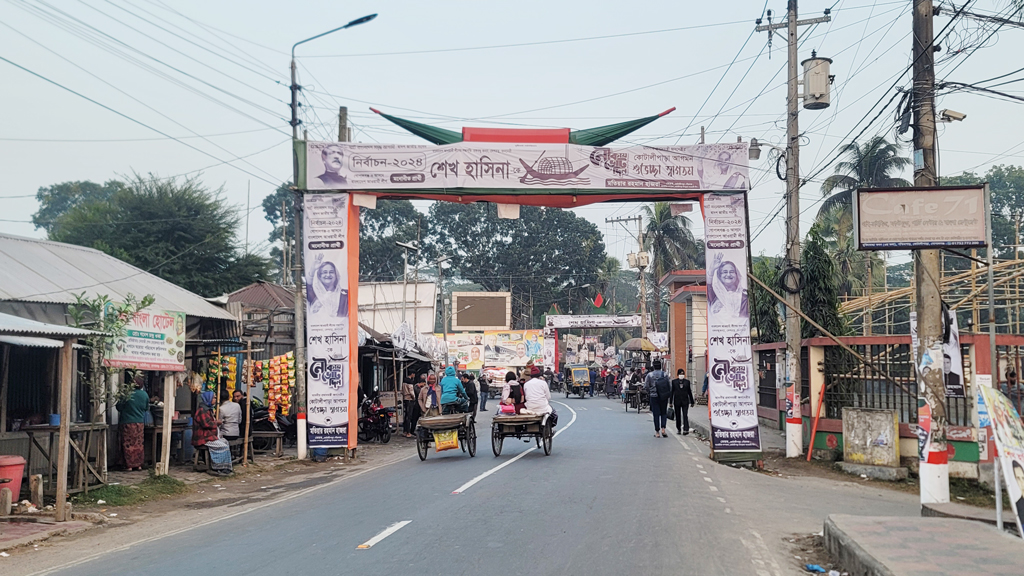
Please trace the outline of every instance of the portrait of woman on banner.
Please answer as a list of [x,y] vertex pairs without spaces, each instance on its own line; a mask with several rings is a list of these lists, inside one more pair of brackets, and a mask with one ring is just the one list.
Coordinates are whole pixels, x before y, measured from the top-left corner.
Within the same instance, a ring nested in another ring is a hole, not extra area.
[[746,279],[736,264],[732,261],[724,259],[723,253],[718,252],[714,257],[711,273],[711,281],[707,289],[708,304],[710,312],[725,320],[742,320],[749,319],[749,313],[748,292],[746,288]]
[[306,293],[309,312],[312,317],[323,318],[335,317],[343,318],[348,316],[348,290],[344,288],[344,284],[336,264],[330,261],[324,261],[324,254],[317,254],[313,266],[310,267],[308,276],[306,280]]

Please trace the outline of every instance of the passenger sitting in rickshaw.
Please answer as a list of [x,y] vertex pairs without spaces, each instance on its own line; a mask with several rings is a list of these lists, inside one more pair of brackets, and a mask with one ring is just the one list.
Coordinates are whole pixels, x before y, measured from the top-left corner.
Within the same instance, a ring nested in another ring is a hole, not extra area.
[[501,406],[512,406],[515,414],[519,414],[525,407],[525,396],[523,392],[522,385],[518,382],[516,374],[512,371],[508,371],[505,377],[505,383],[502,389],[502,395]]
[[442,414],[446,414],[465,413],[470,412],[470,408],[467,393],[461,381],[456,375],[456,371],[454,367],[450,366],[445,369],[445,377],[440,381]]
[[546,381],[541,378],[541,371],[539,367],[533,366],[530,373],[531,377],[523,386],[523,392],[525,399],[525,408],[521,413],[538,415],[545,414],[549,414],[553,412],[552,408],[549,403],[551,395],[548,387]]

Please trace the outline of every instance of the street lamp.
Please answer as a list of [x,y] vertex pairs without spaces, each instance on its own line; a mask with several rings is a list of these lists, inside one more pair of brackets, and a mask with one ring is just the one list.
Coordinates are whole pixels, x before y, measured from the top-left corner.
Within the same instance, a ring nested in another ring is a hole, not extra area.
[[572,315],[572,293],[571,295],[573,289],[583,289],[591,287],[591,284],[588,283],[578,287],[574,286],[569,287],[569,314]]
[[[296,374],[297,446],[297,458],[301,460],[306,458],[307,452],[306,421],[306,373],[304,317],[305,289],[303,285],[302,242],[300,227],[300,204],[297,191],[293,200],[294,242],[296,249],[294,272],[295,276],[293,299],[294,313],[294,322],[293,329],[295,345]],[[297,96],[299,88],[296,78],[295,50],[297,46],[340,30],[368,22],[378,16],[374,14],[351,21],[343,26],[306,39],[294,44],[291,51],[290,73],[291,77],[291,124],[293,133],[293,190],[297,188],[299,173],[298,157],[294,149],[294,143],[298,138]]]

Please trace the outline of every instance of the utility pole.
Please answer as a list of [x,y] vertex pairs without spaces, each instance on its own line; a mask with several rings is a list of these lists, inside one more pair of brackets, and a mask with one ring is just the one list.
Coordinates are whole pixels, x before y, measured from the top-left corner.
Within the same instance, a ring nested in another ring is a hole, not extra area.
[[[788,56],[786,178],[786,202],[787,206],[786,235],[786,271],[795,269],[796,273],[783,275],[783,282],[787,282],[787,277],[798,274],[801,260],[799,192],[801,186],[799,170],[799,86],[800,82],[798,54],[798,26],[831,21],[827,10],[825,16],[799,21],[797,0],[787,0],[787,22],[756,26],[755,31],[768,31],[770,39],[775,30],[786,28],[787,35]],[[786,379],[787,401],[786,436],[786,457],[791,458],[801,457],[803,448],[801,397],[801,318],[791,311],[800,309],[799,285],[792,285],[786,288],[787,311],[785,320],[786,342]]]
[[[913,73],[914,153],[914,185],[920,187],[936,187],[934,92],[935,77],[934,62],[933,0],[913,0]],[[923,454],[920,464],[920,503],[949,503],[948,459],[946,437],[947,415],[942,371],[934,367],[926,373],[918,375],[919,389],[918,426],[929,426],[930,443]],[[943,339],[940,282],[940,252],[936,249],[914,251],[918,345],[915,364],[919,366],[925,354],[930,355],[934,363],[941,362]]]
[[638,252],[634,254],[632,253],[628,255],[628,266],[639,269],[639,282],[641,317],[641,326],[642,338],[647,338],[647,304],[646,283],[644,269],[649,265],[649,256],[644,250],[643,232],[642,225],[643,218],[639,215],[631,217],[605,219],[605,223],[623,223],[624,228],[626,222],[636,222],[638,227],[638,233],[636,237],[638,241]]
[[339,109],[339,123],[338,142],[349,142],[351,139],[350,130],[348,126],[348,108],[342,105]]

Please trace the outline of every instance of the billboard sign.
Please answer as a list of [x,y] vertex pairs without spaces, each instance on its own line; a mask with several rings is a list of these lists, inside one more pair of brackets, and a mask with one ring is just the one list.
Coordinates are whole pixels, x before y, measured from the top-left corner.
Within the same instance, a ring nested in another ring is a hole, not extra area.
[[331,190],[450,189],[455,188],[558,190],[586,189],[695,190],[745,190],[749,188],[748,165],[748,143],[732,143],[684,146],[607,148],[564,144],[466,142],[441,146],[423,145],[365,144],[338,142],[306,142],[305,171],[299,185],[310,191]]
[[453,331],[470,330],[474,331],[499,330],[509,330],[511,326],[511,292],[506,292],[451,292],[452,312],[451,326]]
[[987,244],[986,211],[988,196],[986,186],[966,186],[962,187],[859,189],[855,192],[853,206],[855,239],[858,250],[897,250],[951,247],[982,247]]
[[545,327],[558,329],[581,328],[629,328],[641,326],[641,315],[547,315],[545,322]]
[[[123,334],[112,339],[106,348],[103,361],[103,366],[117,368],[132,368],[144,370],[179,372],[186,371],[185,362],[186,316],[184,312],[149,309],[145,309],[138,312],[126,326]],[[108,313],[113,307],[109,306]]]

